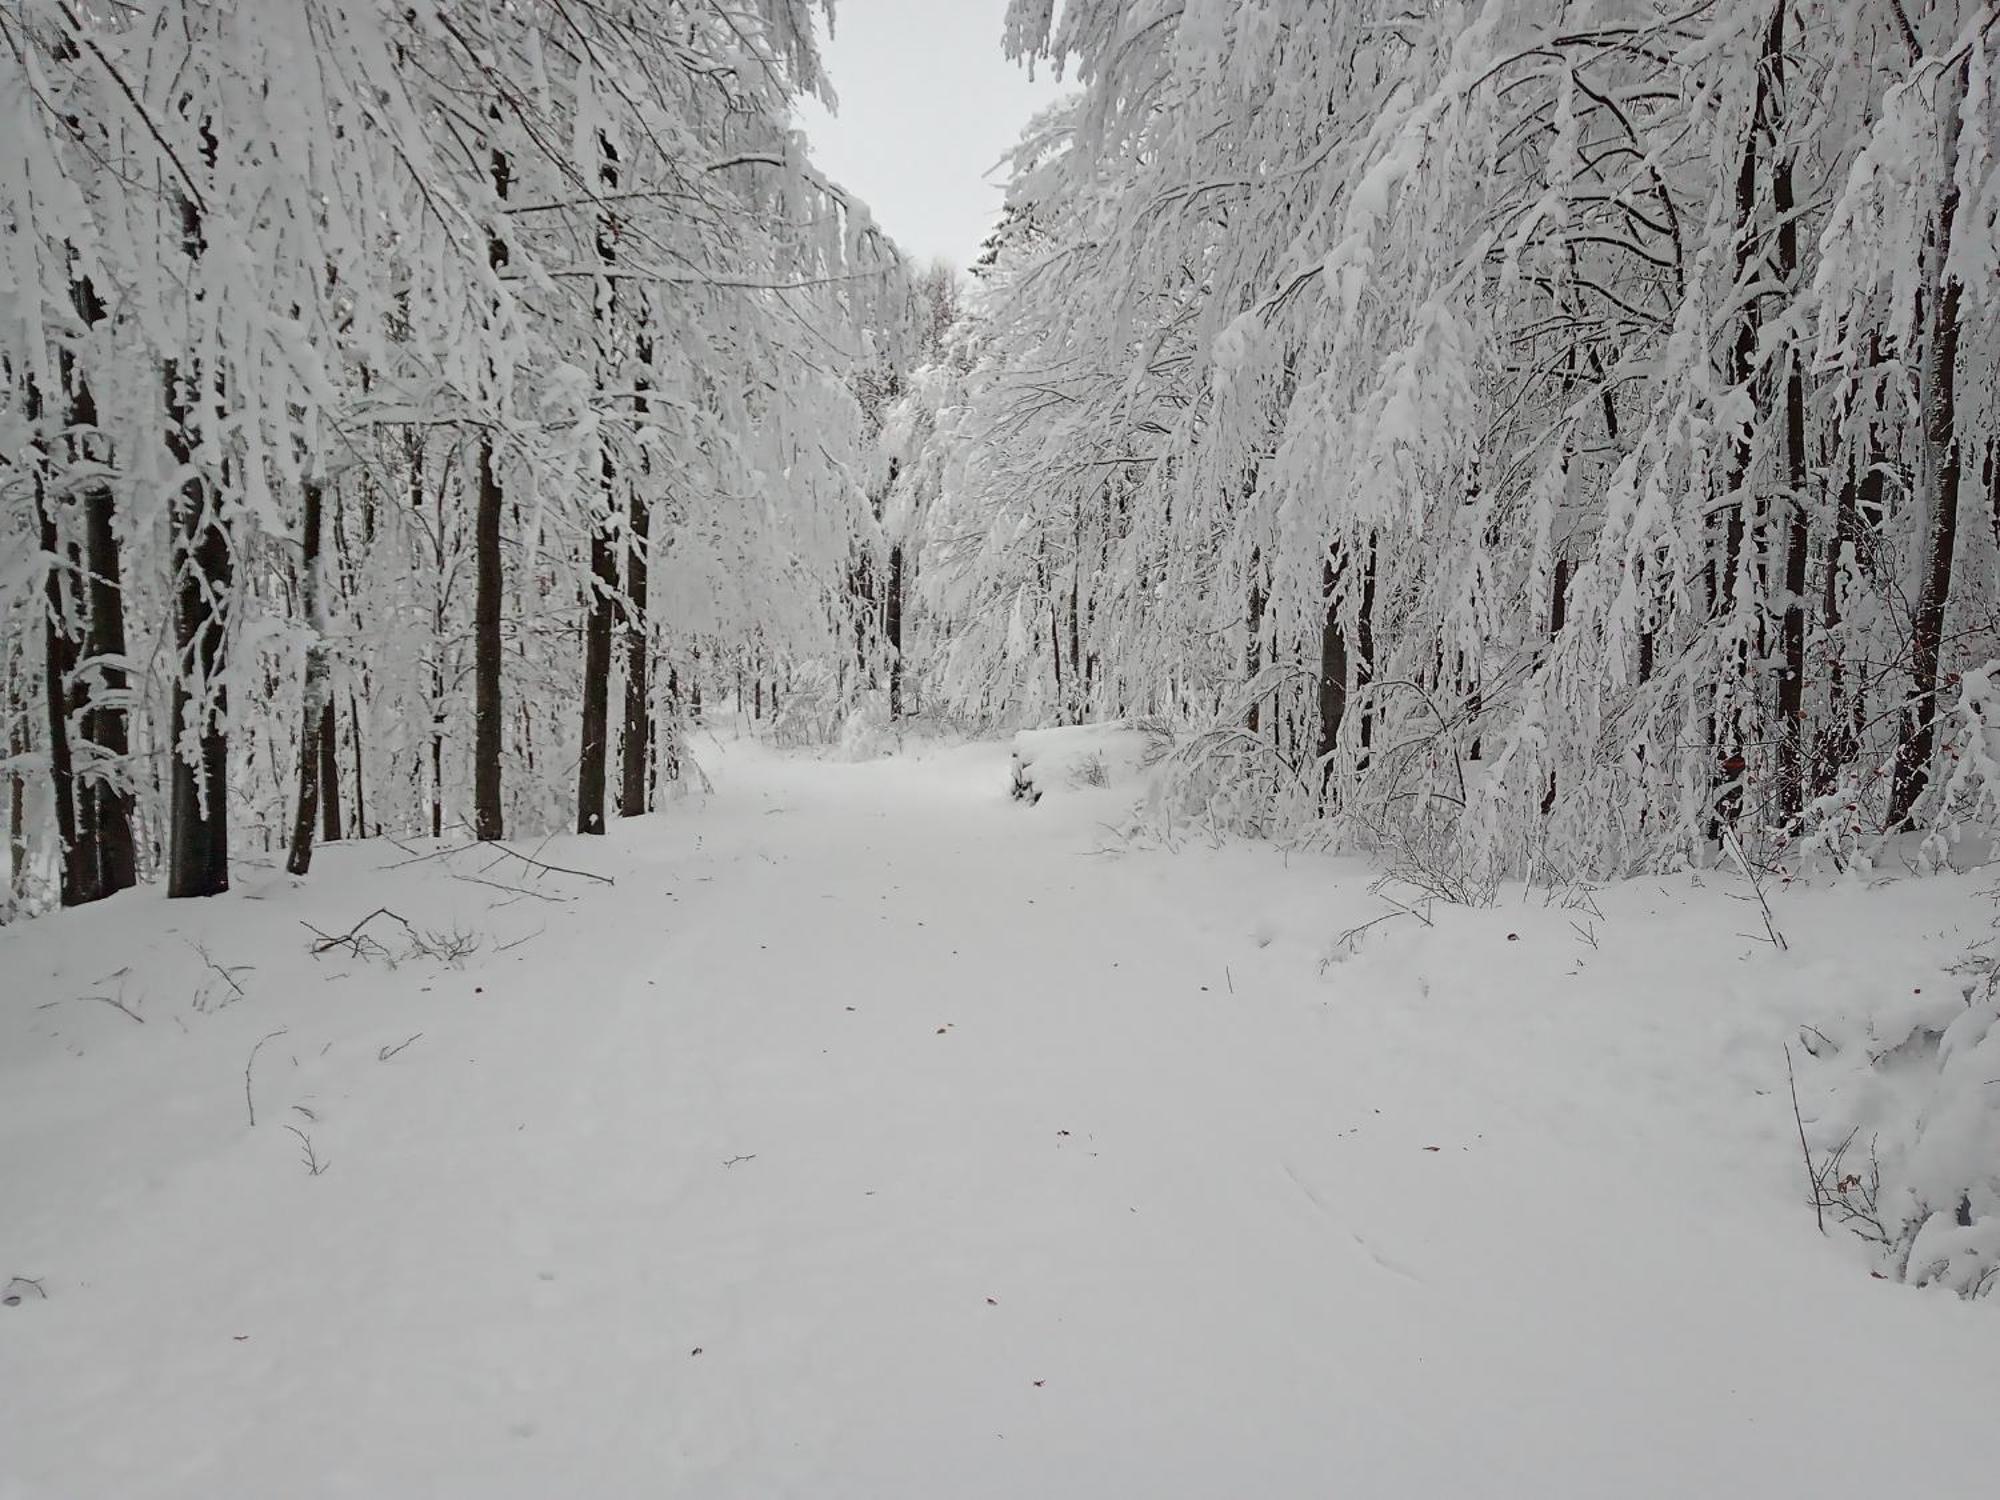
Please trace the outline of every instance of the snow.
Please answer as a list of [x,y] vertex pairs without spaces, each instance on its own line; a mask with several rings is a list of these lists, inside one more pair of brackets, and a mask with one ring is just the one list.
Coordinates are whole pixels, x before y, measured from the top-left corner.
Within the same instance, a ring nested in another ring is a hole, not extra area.
[[1062,794],[1103,790],[1117,792],[1136,781],[1142,771],[1158,760],[1166,746],[1160,739],[1125,721],[1022,730],[1012,737],[1013,794],[1034,805],[1051,792]]
[[[1738,881],[1684,877],[1459,911],[1373,885],[1359,863],[1240,844],[1170,853],[1107,844],[1096,797],[1010,801],[1008,746],[938,748],[854,765],[702,740],[713,798],[525,854],[615,885],[470,851],[418,861],[386,842],[325,847],[304,883],[268,871],[209,902],[139,893],[0,931],[0,1278],[31,1277],[45,1294],[0,1310],[0,1497],[793,1497],[1848,1496],[1986,1496],[2000,1368],[1992,1306],[1871,1279],[1860,1242],[1813,1232],[1782,1055],[1800,1023],[1953,981],[1945,966],[1989,929],[1988,878],[1771,893],[1789,953],[1766,942]],[[371,923],[388,955],[307,951],[385,905],[428,934],[478,939],[459,961],[416,955],[393,922]]]

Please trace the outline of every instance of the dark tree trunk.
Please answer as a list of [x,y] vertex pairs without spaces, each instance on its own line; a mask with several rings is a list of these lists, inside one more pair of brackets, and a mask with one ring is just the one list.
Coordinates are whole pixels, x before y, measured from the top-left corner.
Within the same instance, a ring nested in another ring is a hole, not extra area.
[[1909,826],[1915,805],[1928,787],[1939,713],[1937,703],[1943,628],[1949,600],[1958,524],[1959,495],[1963,464],[1956,410],[1956,370],[1960,333],[1961,281],[1953,272],[1950,259],[1959,200],[1956,169],[1960,153],[1960,107],[1970,85],[1970,55],[1958,67],[1955,85],[1940,108],[1945,118],[1943,159],[1947,173],[1940,196],[1935,238],[1936,288],[1922,376],[1924,457],[1920,469],[1925,478],[1931,520],[1924,577],[1912,622],[1910,694],[1906,702],[1893,769],[1888,824],[1893,829]]
[[329,693],[322,707],[317,732],[317,741],[320,763],[319,779],[320,785],[321,842],[337,842],[343,837],[340,784],[337,757],[337,722],[335,706]]
[[[600,439],[601,507],[591,531],[582,692],[582,740],[578,774],[578,833],[605,833],[610,726],[610,679],[619,587],[615,535],[617,465],[611,451]],[[609,213],[600,213],[595,242],[600,280],[595,307],[600,368],[608,372],[614,361],[617,316],[616,285],[608,274],[616,259],[617,224]],[[619,185],[618,154],[608,135],[599,134],[600,182],[607,194]]]
[[903,641],[904,548],[900,542],[892,545],[889,554],[885,618],[886,643],[889,657],[889,715],[892,721],[899,719],[903,711],[903,680],[904,676]]
[[648,810],[652,735],[648,672],[648,558],[650,510],[636,485],[630,499],[626,583],[627,615],[625,697],[620,751],[621,767],[619,814],[628,817],[641,816]]
[[[1566,624],[1567,593],[1571,571],[1570,559],[1558,557],[1554,563],[1549,618],[1549,637],[1552,643],[1560,636]],[[1557,800],[1558,786],[1556,774],[1551,770],[1546,788],[1541,810],[1544,817],[1551,816]]]
[[1362,753],[1359,764],[1364,767],[1369,763],[1373,737],[1374,719],[1371,688],[1375,673],[1374,617],[1376,597],[1377,562],[1377,543],[1375,535],[1370,533],[1364,560],[1362,596],[1357,621],[1354,674],[1357,692],[1362,699],[1362,715],[1359,728],[1359,741]]
[[46,446],[39,432],[44,403],[31,376],[27,385],[26,415],[37,431],[34,443],[32,484],[44,567],[44,664],[51,781],[61,851],[60,900],[63,906],[79,905],[98,898],[94,852],[82,836],[79,826],[77,787],[70,735],[69,710],[77,651],[72,611],[64,581],[69,564],[48,491]]
[[1318,684],[1319,731],[1316,751],[1322,766],[1320,792],[1322,803],[1327,802],[1332,772],[1332,763],[1347,705],[1349,664],[1346,633],[1340,618],[1340,584],[1342,569],[1337,568],[1330,553],[1323,565],[1322,585],[1324,600]]
[[[601,835],[604,831],[609,727],[609,695],[614,615],[618,583],[614,538],[605,526],[594,527],[590,544],[589,600],[585,629],[583,674],[582,743],[579,767],[577,832]],[[607,496],[613,469],[609,457],[604,460]]]
[[[86,648],[95,682],[83,722],[83,737],[91,746],[95,766],[80,790],[91,806],[83,820],[89,828],[98,894],[107,896],[136,885],[137,867],[132,821],[133,797],[124,780],[129,749],[126,650],[120,551],[114,527],[115,496],[104,475],[96,403],[87,374],[73,358],[67,358],[72,458],[85,469],[80,499],[83,516],[88,633]],[[106,314],[92,282],[86,277],[72,283],[72,301],[86,327],[94,327]]]
[[[12,901],[19,902],[26,893],[28,868],[27,803],[27,781],[24,773],[16,769],[9,774],[8,838],[9,854],[9,890]],[[19,659],[17,655],[8,670],[9,755],[19,764],[30,752],[29,703],[19,679]]]
[[[226,690],[223,684],[228,602],[234,579],[230,541],[217,498],[201,475],[191,472],[196,450],[177,371],[169,363],[166,377],[171,387],[168,447],[187,474],[175,510],[175,634],[178,668],[172,696],[173,755],[170,800],[169,897],[194,897],[218,894],[229,889],[228,864]],[[194,736],[194,756],[188,756],[186,740]]]
[[1073,567],[1068,603],[1069,682],[1073,708],[1073,718],[1079,723],[1084,722],[1088,716],[1089,710],[1082,663],[1080,590],[1075,569],[1080,566],[1080,555]]
[[1055,599],[1050,597],[1049,636],[1053,670],[1058,724],[1069,724],[1065,691],[1059,614]]
[[[504,585],[501,534],[505,495],[496,464],[497,411],[482,431],[478,447],[478,483],[474,535],[475,571],[474,634],[474,834],[480,841],[504,838],[502,767],[504,712],[502,700],[502,640],[501,619]],[[509,193],[510,168],[503,152],[491,152],[491,174],[497,197],[503,201]],[[496,271],[508,264],[508,251],[497,231],[488,238],[489,263]]]
[[358,709],[358,703],[351,692],[350,697],[350,720],[354,782],[355,830],[356,837],[367,838],[367,824],[365,816],[365,790],[363,776],[363,747],[361,721]]
[[501,608],[504,585],[500,541],[504,494],[496,471],[493,437],[483,434],[478,448],[479,479],[475,520],[474,809],[475,837],[493,841],[504,837],[501,758],[503,729]]
[[[1247,601],[1246,682],[1254,683],[1262,667],[1262,632],[1265,607],[1265,594],[1262,584],[1261,553],[1253,548]],[[1259,733],[1261,723],[1261,703],[1253,701],[1248,710],[1246,726],[1251,734]]]
[[325,619],[322,592],[323,487],[318,481],[307,481],[303,487],[300,588],[302,608],[312,637],[308,644],[302,679],[298,792],[286,869],[296,877],[309,873],[313,849],[314,829],[331,760],[328,730],[332,721],[327,692],[328,671],[323,636]]
[[[1806,676],[1807,574],[1811,544],[1807,506],[1806,406],[1803,368],[1799,351],[1794,347],[1786,356],[1784,391],[1784,453],[1788,518],[1785,530],[1784,606],[1781,623],[1781,672],[1779,681],[1776,774],[1779,813],[1788,823],[1802,815],[1807,791],[1805,686]],[[1776,273],[1780,282],[1790,288],[1796,279],[1799,263],[1798,229],[1795,213],[1792,159],[1784,155],[1774,165],[1773,206],[1779,218]]]
[[[219,491],[195,468],[201,435],[190,404],[216,375],[196,366],[183,375],[176,360],[167,360],[162,373],[167,415],[166,445],[182,475],[180,494],[173,507],[176,671],[171,703],[171,777],[169,795],[168,897],[204,897],[225,892],[229,886],[227,698],[224,676],[229,604],[234,584],[234,558]],[[185,196],[180,201],[182,246],[190,271],[206,251],[200,207]],[[205,120],[200,128],[206,164],[214,170],[219,143]]]

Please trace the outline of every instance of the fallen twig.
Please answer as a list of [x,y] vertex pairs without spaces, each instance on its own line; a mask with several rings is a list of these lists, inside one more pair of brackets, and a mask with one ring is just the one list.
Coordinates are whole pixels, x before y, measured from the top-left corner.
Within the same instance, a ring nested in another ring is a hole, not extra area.
[[543,872],[568,875],[592,880],[608,885],[615,885],[615,878],[586,871],[549,864],[514,850],[496,841],[486,841],[488,846],[499,852],[497,858],[482,868],[482,873],[498,863],[501,857],[511,857]]
[[[550,903],[559,904],[567,902],[572,898],[548,894],[530,888],[512,885],[486,878],[482,875],[468,875],[453,871],[451,878],[465,882],[477,884],[516,895],[528,897]],[[498,903],[495,907],[508,905],[512,903]]]
[[408,920],[386,907],[378,907],[352,926],[346,933],[335,935],[324,933],[309,923],[300,922],[320,940],[310,949],[316,956],[339,946],[347,946],[356,957],[361,957],[361,931],[377,917],[386,916],[400,924],[414,937],[417,931]]
[[302,1143],[302,1162],[306,1167],[310,1176],[316,1177],[323,1174],[330,1163],[318,1158],[309,1136],[297,1127],[287,1124],[285,1128],[296,1136]]
[[424,1033],[416,1033],[394,1046],[384,1046],[378,1049],[378,1061],[385,1062],[392,1058],[414,1042],[422,1037]]
[[122,997],[115,997],[99,994],[94,994],[64,998],[38,1005],[37,1010],[47,1010],[71,1000],[86,1000],[104,1003],[119,1011],[140,1024],[144,1024],[144,1018],[126,1004]]
[[383,866],[384,870],[392,870],[436,859],[447,858],[452,854],[463,852],[467,849],[477,847],[476,842],[458,845],[450,845],[422,854],[414,854],[409,858]]
[[264,1036],[253,1046],[248,1057],[244,1074],[246,1105],[250,1125],[253,1129],[256,1124],[252,1086],[252,1073],[255,1059],[262,1046],[272,1039],[288,1034],[288,1028],[281,1028]]
[[249,970],[255,966],[248,965],[224,966],[216,963],[204,945],[189,939],[189,944],[208,968],[220,976],[231,988],[239,998],[245,998],[245,992],[233,977],[233,969]]

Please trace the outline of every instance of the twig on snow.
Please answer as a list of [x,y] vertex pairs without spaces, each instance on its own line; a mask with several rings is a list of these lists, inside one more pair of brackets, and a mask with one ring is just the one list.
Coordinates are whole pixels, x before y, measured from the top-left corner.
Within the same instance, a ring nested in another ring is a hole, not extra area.
[[296,1126],[287,1124],[285,1128],[296,1136],[302,1144],[302,1162],[306,1167],[310,1176],[316,1177],[323,1174],[331,1163],[318,1158],[310,1137]]
[[615,878],[591,872],[549,864],[514,850],[496,841],[487,841],[485,845],[497,851],[496,858],[483,867],[481,873],[499,863],[501,858],[510,857],[547,873],[563,874],[591,880],[608,885],[615,885]]
[[64,1003],[69,999],[96,1001],[106,1004],[126,1015],[137,1023],[144,1024],[144,1018],[126,1004],[122,996],[116,997],[100,994],[91,994],[52,1001],[39,1005],[37,1010],[47,1010]]
[[245,992],[232,976],[235,970],[248,970],[254,967],[249,965],[224,966],[216,963],[204,945],[189,938],[189,945],[201,959],[205,966],[220,976],[235,993],[238,998],[245,998]]
[[256,1124],[252,1086],[252,1072],[257,1054],[267,1042],[281,1036],[288,1034],[288,1028],[281,1028],[264,1036],[253,1046],[248,1057],[244,1074],[246,1105],[250,1125],[253,1129]]
[[357,958],[362,956],[362,930],[377,917],[386,916],[403,926],[413,937],[417,931],[408,920],[386,907],[378,907],[352,926],[346,933],[335,935],[324,933],[309,923],[301,922],[318,940],[310,950],[316,955],[346,945]]

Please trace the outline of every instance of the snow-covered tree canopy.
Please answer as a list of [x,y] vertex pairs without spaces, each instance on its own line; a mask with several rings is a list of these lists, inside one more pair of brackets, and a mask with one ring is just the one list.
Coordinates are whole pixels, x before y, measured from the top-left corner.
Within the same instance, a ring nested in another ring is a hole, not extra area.
[[1799,0],[1474,0],[1413,6],[1363,0],[1014,0],[1008,45],[1081,85],[1022,138],[1005,222],[989,246],[973,358],[933,435],[936,639],[925,673],[959,711],[1161,716],[1218,727],[1257,820],[1335,815],[1353,836],[1411,847],[1448,843],[1475,870],[1628,870],[1691,856],[1732,831],[1846,849],[1884,829],[1948,826],[1993,811],[1987,680],[2000,549],[1994,70],[2000,15],[1993,3]]
[[[311,762],[328,831],[549,826],[607,754],[599,695],[624,685],[621,806],[673,773],[677,704],[700,688],[701,656],[822,654],[853,614],[847,569],[875,461],[849,371],[903,345],[912,304],[900,258],[860,206],[807,162],[788,111],[802,92],[828,97],[806,0],[222,0],[29,0],[0,9],[0,378],[6,393],[0,438],[0,664],[7,686],[17,897],[60,862],[69,900],[108,892],[181,850],[225,880],[228,819],[264,849],[284,839],[297,772]],[[103,827],[129,850],[100,869]]]

